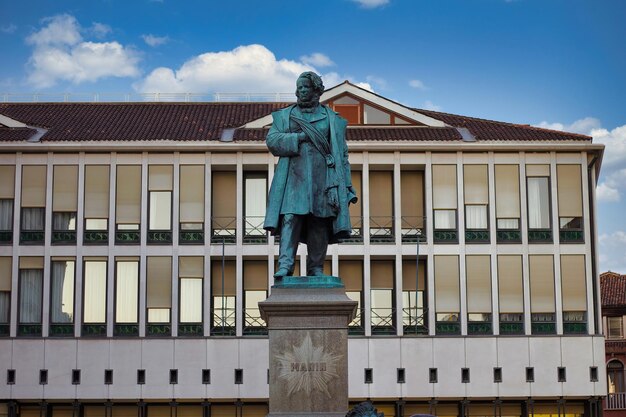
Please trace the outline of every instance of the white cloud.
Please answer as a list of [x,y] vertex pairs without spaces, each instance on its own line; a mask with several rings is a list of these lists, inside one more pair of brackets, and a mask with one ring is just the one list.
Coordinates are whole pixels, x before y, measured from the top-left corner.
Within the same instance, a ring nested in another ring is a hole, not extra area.
[[321,67],[334,66],[335,64],[327,55],[317,52],[310,55],[306,55],[299,58],[304,64],[309,65],[315,67]]
[[626,274],[626,232],[621,230],[617,230],[611,233],[604,233],[599,236],[599,243],[601,255],[600,258],[600,268],[601,272],[607,271],[609,270],[623,274]]
[[391,1],[389,0],[351,0],[354,2],[358,3],[361,7],[370,9],[383,6],[389,3]]
[[428,89],[422,81],[417,79],[414,79],[409,81],[409,86],[420,90],[426,90]]
[[12,34],[17,30],[17,26],[16,25],[11,23],[11,24],[4,25],[0,26],[0,32],[8,34]]
[[142,37],[145,43],[150,46],[152,47],[156,47],[164,44],[168,42],[170,37],[164,36],[161,37],[150,34],[143,34]]
[[32,45],[34,49],[28,61],[28,83],[37,88],[45,88],[53,86],[60,81],[68,81],[76,84],[88,81],[94,81],[106,77],[135,77],[139,75],[138,63],[139,57],[135,51],[115,41],[109,42],[94,42],[82,40],[81,32],[106,34],[111,30],[107,25],[95,24],[89,29],[83,30],[77,21],[73,16],[65,14],[43,19],[44,27],[27,37],[27,44]]
[[603,202],[616,202],[620,200],[620,194],[617,188],[609,184],[608,185],[606,181],[599,184],[596,188],[596,196],[598,201]]
[[[207,52],[192,58],[182,64],[181,68],[175,69],[164,67],[156,68],[140,81],[132,85],[138,92],[149,93],[163,92],[170,93],[199,93],[218,92],[241,93],[287,93],[295,91],[295,81],[300,74],[305,71],[316,71],[315,67],[304,62],[285,59],[277,59],[275,55],[263,45],[254,44],[240,46],[229,51]],[[372,86],[368,83],[361,83],[353,80],[349,77],[342,77],[336,72],[330,72],[322,75],[324,85],[328,88],[332,87],[346,79],[365,89],[372,90]]]
[[423,104],[422,106],[425,110],[440,111],[441,111],[441,106],[437,105],[431,101],[430,100],[426,100]]
[[93,34],[96,37],[100,39],[105,37],[108,34],[112,32],[112,31],[111,27],[105,24],[97,22],[94,22],[89,30],[89,32]]

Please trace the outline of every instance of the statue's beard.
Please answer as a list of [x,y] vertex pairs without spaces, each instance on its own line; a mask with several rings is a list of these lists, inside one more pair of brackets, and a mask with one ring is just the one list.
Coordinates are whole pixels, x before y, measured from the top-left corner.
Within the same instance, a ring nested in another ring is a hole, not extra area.
[[319,95],[317,94],[313,94],[307,99],[301,97],[297,94],[296,93],[297,99],[297,105],[302,108],[313,108],[319,105]]

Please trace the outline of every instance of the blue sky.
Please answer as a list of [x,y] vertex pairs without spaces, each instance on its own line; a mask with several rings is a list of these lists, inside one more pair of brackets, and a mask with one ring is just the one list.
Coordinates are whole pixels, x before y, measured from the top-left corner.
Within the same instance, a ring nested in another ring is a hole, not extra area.
[[622,0],[381,0],[256,1],[90,0],[24,1],[0,0],[0,93],[39,93],[250,92],[292,92],[294,75],[308,68],[323,74],[327,87],[347,79],[410,106],[511,122],[526,123],[593,135],[596,142],[607,144],[598,194],[601,269],[626,273],[626,140],[626,3]]

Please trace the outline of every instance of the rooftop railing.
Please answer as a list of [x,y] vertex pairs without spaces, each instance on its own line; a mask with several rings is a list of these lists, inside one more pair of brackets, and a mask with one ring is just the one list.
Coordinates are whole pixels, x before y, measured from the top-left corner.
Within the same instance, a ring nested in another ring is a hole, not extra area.
[[30,103],[53,102],[291,102],[295,101],[295,95],[292,93],[223,93],[217,92],[215,93],[0,93],[2,102],[17,102]]

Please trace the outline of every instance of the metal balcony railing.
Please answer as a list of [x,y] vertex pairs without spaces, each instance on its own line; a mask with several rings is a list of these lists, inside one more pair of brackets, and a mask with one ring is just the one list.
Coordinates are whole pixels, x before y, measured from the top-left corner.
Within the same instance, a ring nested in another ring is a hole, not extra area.
[[422,216],[401,216],[401,234],[403,243],[409,243],[426,242],[426,217]]
[[375,243],[391,243],[395,241],[394,235],[394,231],[393,227],[394,223],[394,216],[370,216],[369,220],[370,230],[370,242]]
[[372,335],[382,335],[380,334],[391,335],[396,334],[395,317],[396,309],[392,308],[371,308],[371,327]]
[[211,335],[231,336],[236,334],[235,325],[236,327],[236,308],[216,308],[213,312],[212,328],[210,329]]
[[214,243],[231,243],[231,244],[236,242],[236,217],[212,217],[212,221],[211,242]]
[[606,399],[606,409],[613,410],[626,409],[626,392],[619,392],[617,393],[608,393]]
[[266,335],[268,334],[266,322],[261,318],[260,311],[257,309],[249,309],[244,312],[244,322],[243,335]]
[[403,314],[403,318],[402,318],[404,334],[428,334],[428,329],[426,325],[427,315],[427,309],[423,308],[411,307],[407,307],[402,309]]
[[341,243],[363,243],[363,220],[362,216],[350,216],[351,226],[352,228],[351,233],[349,238],[342,239]]
[[244,228],[245,230],[243,239],[244,243],[267,243],[267,232],[263,228],[264,216],[244,216]]

